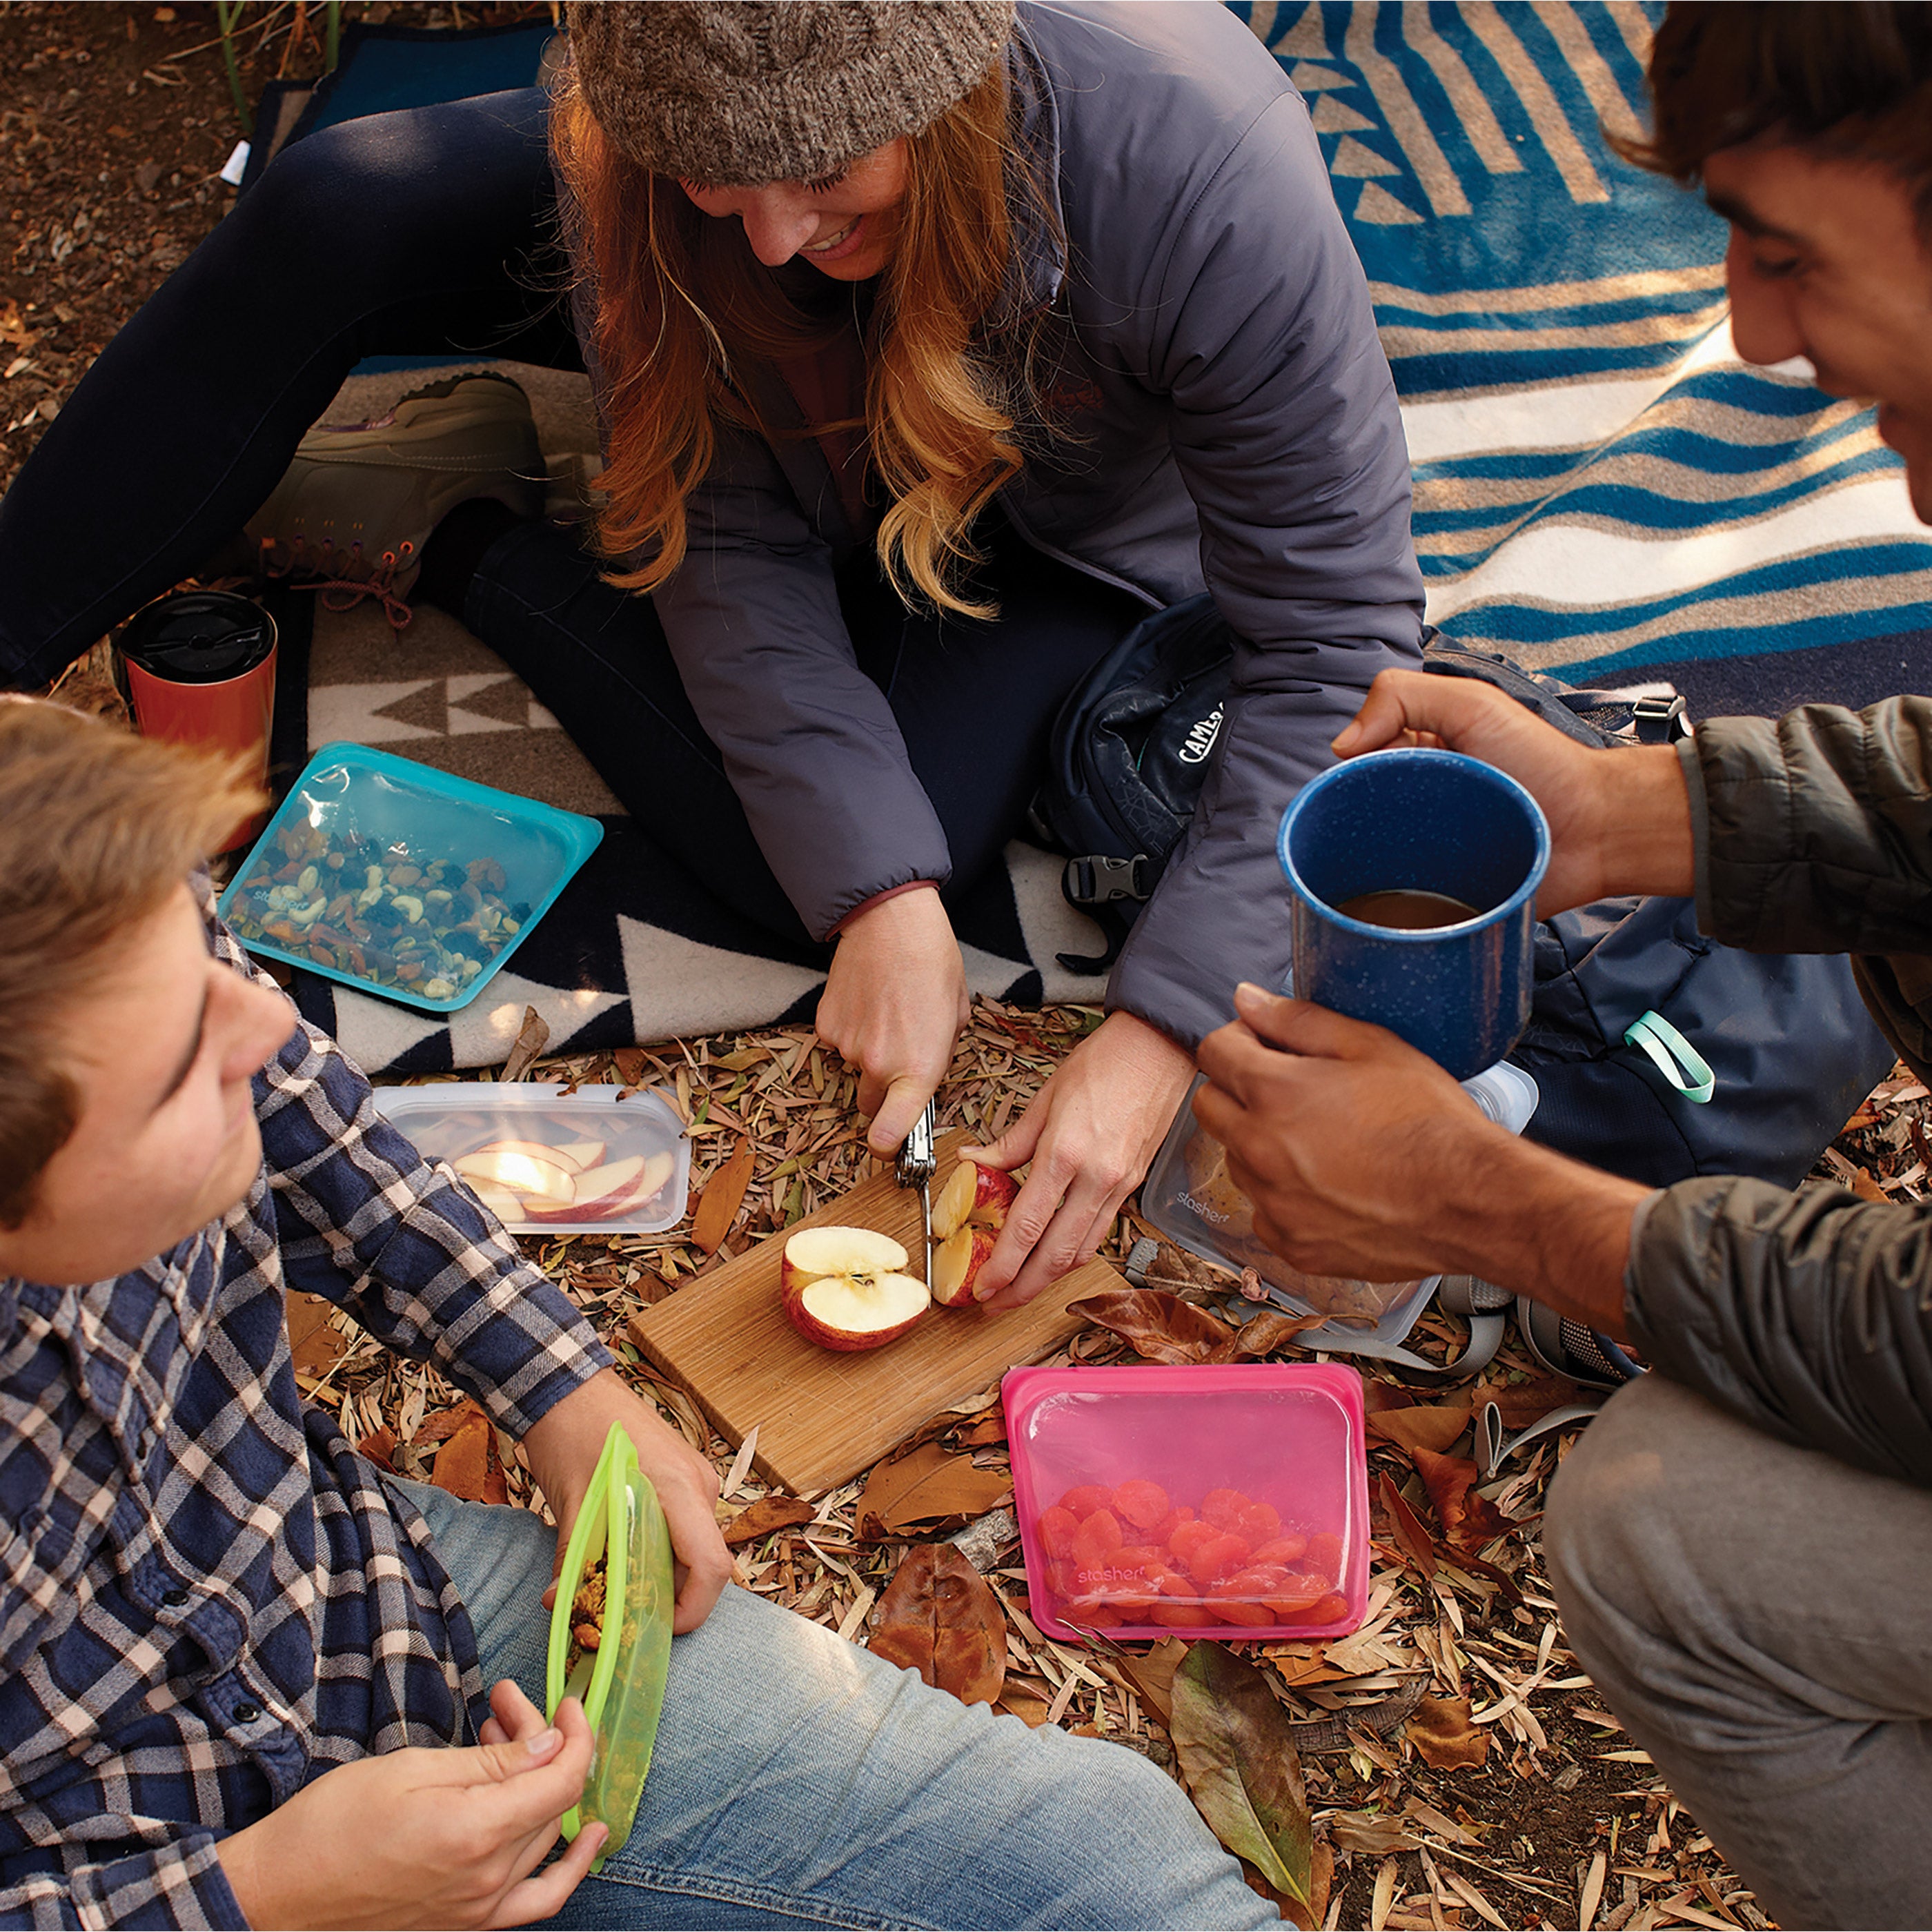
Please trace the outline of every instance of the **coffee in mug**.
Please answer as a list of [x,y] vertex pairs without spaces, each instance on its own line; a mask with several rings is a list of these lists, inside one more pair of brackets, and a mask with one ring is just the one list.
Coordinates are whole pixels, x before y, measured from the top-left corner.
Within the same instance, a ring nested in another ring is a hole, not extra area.
[[1343,902],[1335,910],[1366,924],[1399,930],[1426,930],[1455,925],[1479,916],[1480,908],[1448,895],[1418,889],[1392,889],[1362,893]]

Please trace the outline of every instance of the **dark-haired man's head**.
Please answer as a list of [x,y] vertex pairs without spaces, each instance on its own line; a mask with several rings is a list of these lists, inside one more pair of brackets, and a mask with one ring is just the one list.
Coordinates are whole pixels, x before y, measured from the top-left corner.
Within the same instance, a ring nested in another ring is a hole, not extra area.
[[1673,0],[1649,62],[1654,130],[1648,141],[1620,142],[1630,159],[1687,183],[1701,180],[1712,206],[1732,225],[1726,267],[1737,349],[1747,360],[1762,364],[1806,356],[1828,393],[1877,402],[1880,434],[1904,458],[1915,509],[1932,522],[1932,5],[1901,0],[1790,0],[1773,5],[1714,0]]

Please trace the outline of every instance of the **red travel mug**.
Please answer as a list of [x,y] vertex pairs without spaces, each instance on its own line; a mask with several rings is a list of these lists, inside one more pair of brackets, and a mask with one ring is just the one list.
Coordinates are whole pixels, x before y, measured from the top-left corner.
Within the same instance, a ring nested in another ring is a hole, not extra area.
[[[274,702],[277,634],[273,620],[257,604],[232,593],[209,591],[176,593],[158,600],[136,614],[116,638],[117,670],[140,730],[145,735],[190,746],[253,755],[259,777],[266,785]],[[254,838],[266,820],[266,810],[240,825],[219,850],[228,851]]]

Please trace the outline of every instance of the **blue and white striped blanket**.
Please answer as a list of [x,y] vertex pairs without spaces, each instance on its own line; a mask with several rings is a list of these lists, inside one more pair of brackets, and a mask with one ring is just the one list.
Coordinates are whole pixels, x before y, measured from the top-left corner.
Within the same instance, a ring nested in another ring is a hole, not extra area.
[[1724,226],[1694,195],[1632,168],[1611,152],[1600,130],[1639,125],[1652,17],[1636,0],[1283,4],[1236,5],[1310,102],[1342,210],[1368,274],[1416,470],[1414,530],[1433,621],[1461,642],[1500,648],[1572,681],[1622,685],[1674,678],[1706,715],[1730,703],[1762,710],[1806,696],[1852,702],[1929,682],[1917,662],[1932,620],[1932,534],[1913,518],[1898,459],[1877,440],[1872,411],[1823,396],[1802,363],[1756,370],[1738,362],[1730,343],[1723,284]]

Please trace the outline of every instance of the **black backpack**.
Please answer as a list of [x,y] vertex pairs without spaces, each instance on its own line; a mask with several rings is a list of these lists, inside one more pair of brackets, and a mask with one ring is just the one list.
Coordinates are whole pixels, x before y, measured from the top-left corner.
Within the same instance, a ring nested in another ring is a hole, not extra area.
[[[1594,1166],[1655,1186],[1704,1173],[1743,1174],[1794,1186],[1892,1063],[1893,1053],[1864,1009],[1843,956],[1745,954],[1700,934],[1690,901],[1649,898],[1604,901],[1538,925],[1535,988],[1530,1028],[1509,1058],[1537,1079],[1542,1099],[1527,1134]],[[1040,843],[1069,856],[1061,882],[1068,902],[1101,922],[1109,944],[1102,956],[1059,956],[1069,971],[1106,972],[1189,822],[1208,769],[1232,677],[1233,635],[1205,594],[1151,616],[1138,626],[1066,700],[1054,727],[1048,777],[1034,802],[1031,828]],[[1674,694],[1630,700],[1526,672],[1505,656],[1461,647],[1431,630],[1424,638],[1424,668],[1432,674],[1473,677],[1502,689],[1566,734],[1593,746],[1667,742],[1686,734],[1684,700]],[[1664,1068],[1654,1044],[1660,1036],[1686,1041],[1708,1066],[1711,1090]]]
[[1207,594],[1153,614],[1135,628],[1064,700],[1050,737],[1048,773],[1032,802],[1028,826],[1036,843],[1068,856],[1061,886],[1067,902],[1100,923],[1108,942],[1102,956],[1058,955],[1066,970],[1100,974],[1108,971],[1192,816],[1217,740],[1232,672],[1232,633]]

